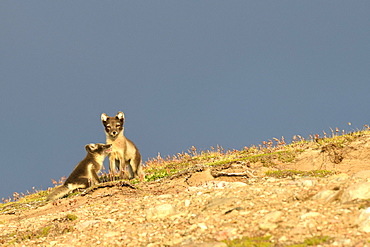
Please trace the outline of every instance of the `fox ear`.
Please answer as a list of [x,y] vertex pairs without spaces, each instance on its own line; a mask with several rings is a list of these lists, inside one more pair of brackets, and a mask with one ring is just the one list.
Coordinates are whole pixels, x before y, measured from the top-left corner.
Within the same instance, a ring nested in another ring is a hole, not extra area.
[[101,119],[103,122],[107,121],[108,115],[104,113],[101,114]]
[[125,117],[123,112],[121,111],[119,111],[116,116],[119,120],[124,120]]
[[97,149],[97,145],[92,143],[91,144],[87,144],[85,147],[86,151],[90,153],[91,153]]

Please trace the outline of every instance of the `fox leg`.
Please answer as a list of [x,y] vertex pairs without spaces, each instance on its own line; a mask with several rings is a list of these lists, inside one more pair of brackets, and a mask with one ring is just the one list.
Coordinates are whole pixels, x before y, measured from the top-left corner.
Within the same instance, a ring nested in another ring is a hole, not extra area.
[[134,174],[134,167],[129,163],[127,163],[128,178],[129,179],[131,180],[132,179],[135,177]]
[[111,174],[115,174],[115,171],[116,161],[115,157],[109,156],[109,171]]
[[130,162],[132,169],[133,174],[132,175],[133,177],[138,178],[142,181],[143,181],[144,177],[144,173],[142,168],[142,164],[141,155],[139,154],[137,154],[134,159],[130,160]]

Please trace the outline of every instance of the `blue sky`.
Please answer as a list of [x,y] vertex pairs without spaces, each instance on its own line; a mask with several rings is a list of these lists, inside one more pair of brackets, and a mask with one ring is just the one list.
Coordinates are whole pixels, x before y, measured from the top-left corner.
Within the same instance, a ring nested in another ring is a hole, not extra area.
[[52,186],[51,180],[69,175],[75,166],[85,155],[84,145],[94,142],[106,142],[100,118],[102,112],[113,115],[122,110],[126,114],[125,133],[139,148],[145,161],[159,153],[165,156],[188,150],[193,145],[199,149],[207,149],[211,146],[221,145],[226,149],[240,149],[274,137],[290,139],[295,133],[304,137],[337,127],[349,131],[370,123],[367,108],[370,102],[370,1],[223,1],[206,1],[19,1],[2,1],[0,5],[0,84],[1,140],[0,147],[1,163],[0,198],[11,196],[13,192],[24,192],[32,188],[43,189]]

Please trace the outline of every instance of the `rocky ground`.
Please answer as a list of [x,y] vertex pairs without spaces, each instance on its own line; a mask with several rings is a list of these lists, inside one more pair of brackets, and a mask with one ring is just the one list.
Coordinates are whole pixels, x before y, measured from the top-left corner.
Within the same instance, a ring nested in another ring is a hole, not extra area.
[[[278,163],[273,167],[266,167],[259,163],[237,162],[211,167],[199,165],[177,175],[153,182],[144,182],[133,185],[123,182],[101,184],[99,188],[92,189],[83,194],[48,203],[24,203],[21,208],[15,208],[11,205],[4,207],[0,216],[0,243],[4,246],[185,246],[215,247],[220,246],[306,246],[310,245],[323,246],[370,246],[370,158],[370,136],[363,136],[339,151],[312,148],[303,153],[293,162],[288,164]],[[269,170],[282,171],[287,169],[302,170],[328,169],[334,171],[332,175],[324,177],[296,175],[292,174],[285,177],[268,177],[265,172]],[[337,154],[341,156],[340,162],[333,160]],[[243,244],[237,245],[230,240],[238,240]]]

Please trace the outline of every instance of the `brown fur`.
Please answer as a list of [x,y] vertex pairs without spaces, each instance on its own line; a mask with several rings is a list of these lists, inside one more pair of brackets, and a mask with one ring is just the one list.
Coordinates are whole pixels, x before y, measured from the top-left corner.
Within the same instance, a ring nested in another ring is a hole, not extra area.
[[125,177],[124,172],[126,169],[126,164],[128,167],[129,175],[129,179],[135,178],[139,178],[141,181],[144,177],[144,173],[142,167],[141,159],[141,155],[138,149],[135,144],[124,136],[124,127],[123,127],[125,119],[124,117],[124,113],[120,111],[115,117],[109,117],[106,113],[101,114],[101,119],[103,124],[105,128],[106,138],[106,144],[112,144],[112,151],[109,155],[110,164],[109,165],[111,174],[116,174],[116,168],[118,168],[121,173],[123,177]]
[[98,143],[96,144],[89,144],[85,146],[87,153],[86,157],[75,167],[73,171],[64,183],[64,184],[56,188],[48,195],[47,199],[48,201],[57,199],[62,197],[66,195],[70,192],[78,188],[83,189],[87,188],[95,184],[99,183],[98,172],[102,169],[104,159],[111,150],[111,144],[105,144]]

